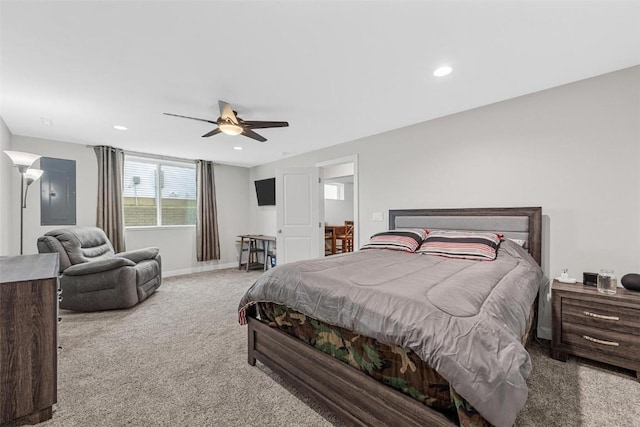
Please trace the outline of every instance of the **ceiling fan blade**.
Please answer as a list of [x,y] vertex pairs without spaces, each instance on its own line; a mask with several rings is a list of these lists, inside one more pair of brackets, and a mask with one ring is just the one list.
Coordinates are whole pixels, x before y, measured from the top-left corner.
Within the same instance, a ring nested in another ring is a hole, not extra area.
[[252,129],[268,128],[283,127],[287,127],[289,126],[288,122],[284,121],[242,121],[242,125]]
[[204,137],[208,137],[216,135],[222,132],[221,131],[219,128],[216,128],[211,131],[201,136]]
[[219,100],[220,118],[225,121],[229,120],[235,124],[238,124],[239,122],[233,110],[230,105],[224,101]]
[[267,139],[253,131],[249,129],[245,128],[242,133],[242,135],[254,139],[258,141],[263,142],[267,141]]
[[215,121],[204,119],[186,116],[168,113],[162,113],[165,115],[183,118],[195,120],[209,123],[213,124],[217,124],[217,122]]

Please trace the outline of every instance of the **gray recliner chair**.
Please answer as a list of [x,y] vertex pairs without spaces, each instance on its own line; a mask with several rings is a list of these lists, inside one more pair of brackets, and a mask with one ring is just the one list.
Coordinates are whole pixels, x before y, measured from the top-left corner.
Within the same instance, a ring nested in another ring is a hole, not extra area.
[[93,311],[128,308],[140,303],[157,290],[161,284],[161,259],[158,248],[146,248],[116,254],[111,243],[102,229],[95,227],[73,227],[51,231],[39,238],[37,244],[39,253],[58,253],[60,262],[60,284],[62,291],[62,299],[60,308],[78,311]]

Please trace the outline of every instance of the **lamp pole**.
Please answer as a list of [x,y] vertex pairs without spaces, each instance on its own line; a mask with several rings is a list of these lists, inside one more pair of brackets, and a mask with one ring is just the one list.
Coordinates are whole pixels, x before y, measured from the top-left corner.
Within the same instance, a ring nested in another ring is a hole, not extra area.
[[[23,230],[24,210],[26,207],[26,192],[29,186],[43,175],[43,171],[39,169],[31,169],[30,166],[41,156],[36,154],[6,150],[2,151],[11,159],[14,167],[16,167],[20,175],[21,184],[20,189],[20,255],[23,255]],[[26,182],[26,190],[25,187],[25,180]]]
[[21,186],[21,190],[20,213],[20,255],[23,255],[23,226],[24,204],[24,173],[20,173]]

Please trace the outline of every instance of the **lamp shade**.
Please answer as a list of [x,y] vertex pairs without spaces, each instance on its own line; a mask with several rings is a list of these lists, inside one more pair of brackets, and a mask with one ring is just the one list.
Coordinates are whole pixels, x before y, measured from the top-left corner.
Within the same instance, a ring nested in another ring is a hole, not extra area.
[[23,176],[24,182],[26,185],[23,192],[22,199],[22,209],[26,208],[27,193],[30,185],[41,177],[43,173],[43,171],[39,169],[35,169],[29,168],[24,172]]
[[41,156],[35,154],[16,151],[4,151],[5,154],[10,158],[13,163],[13,165],[17,167],[20,173],[25,173],[30,166]]
[[24,175],[25,181],[26,179],[26,184],[29,185],[35,181],[37,181],[42,175],[44,171],[39,169],[38,169],[31,168],[27,169]]

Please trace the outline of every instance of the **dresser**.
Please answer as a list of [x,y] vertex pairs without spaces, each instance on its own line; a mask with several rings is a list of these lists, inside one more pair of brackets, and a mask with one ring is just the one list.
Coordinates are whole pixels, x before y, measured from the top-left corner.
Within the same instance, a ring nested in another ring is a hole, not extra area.
[[552,285],[552,357],[557,360],[565,361],[570,354],[606,363],[636,371],[636,377],[640,380],[640,292],[633,292],[619,287],[614,295],[600,294],[595,287],[579,284],[566,284],[555,281]]
[[17,419],[21,423],[37,423],[52,417],[52,406],[57,400],[57,356],[58,262],[58,254],[42,254],[10,257],[0,257],[0,424]]

